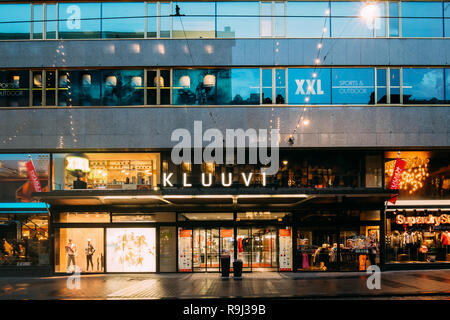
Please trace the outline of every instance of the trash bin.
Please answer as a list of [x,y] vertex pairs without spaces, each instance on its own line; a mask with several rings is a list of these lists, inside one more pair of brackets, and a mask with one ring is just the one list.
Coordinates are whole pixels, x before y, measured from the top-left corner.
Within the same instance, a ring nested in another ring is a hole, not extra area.
[[222,277],[224,278],[228,278],[230,273],[230,256],[228,255],[222,255],[221,258],[221,267]]
[[233,262],[233,268],[234,278],[242,278],[242,273],[243,263],[241,259],[237,259],[237,260]]

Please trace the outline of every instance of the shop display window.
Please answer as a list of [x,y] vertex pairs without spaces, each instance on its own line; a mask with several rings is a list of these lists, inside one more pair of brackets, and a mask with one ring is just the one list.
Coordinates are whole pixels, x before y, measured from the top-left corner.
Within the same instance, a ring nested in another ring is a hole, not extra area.
[[386,224],[386,263],[450,263],[450,211],[437,210],[410,210],[406,211],[402,210],[388,210]]
[[106,231],[107,244],[106,242],[107,258],[107,272],[156,272],[156,228],[108,228]]
[[176,231],[176,227],[172,226],[160,226],[159,242],[159,247],[160,245],[159,252],[159,272],[176,272],[176,264],[177,254],[176,250],[177,250],[176,246],[177,240]]
[[[399,195],[398,200],[436,199],[450,199],[450,170],[448,165],[450,162],[450,153],[443,151],[401,151],[400,158],[406,160],[406,164],[402,174],[399,189]],[[387,188],[391,180],[397,156],[397,152],[385,152],[385,184]]]
[[[28,154],[0,154],[0,202],[31,202],[31,195],[34,190],[30,181],[26,167],[26,163],[29,159]],[[50,160],[49,154],[30,154],[43,191],[48,191],[49,166]]]
[[40,266],[49,264],[48,222],[48,214],[31,214],[4,214],[0,215],[0,266]]
[[55,230],[55,272],[104,272],[104,232],[103,228],[61,228]]
[[296,254],[298,263],[296,271],[337,271],[338,266],[337,259],[338,261],[337,252],[337,240],[336,229],[330,228],[301,228],[297,230]]
[[340,232],[340,271],[365,271],[370,265],[380,265],[380,250],[379,246],[380,232],[379,226],[361,226],[358,228],[354,228],[346,230]]
[[30,85],[29,80],[30,76],[28,70],[9,70],[7,71],[0,71],[0,106],[11,107],[16,107],[29,106],[29,91]]
[[90,153],[86,154],[53,154],[53,167],[54,177],[53,182],[55,190],[86,189],[131,190],[149,190],[157,186],[159,182],[160,167],[160,155],[157,153]]

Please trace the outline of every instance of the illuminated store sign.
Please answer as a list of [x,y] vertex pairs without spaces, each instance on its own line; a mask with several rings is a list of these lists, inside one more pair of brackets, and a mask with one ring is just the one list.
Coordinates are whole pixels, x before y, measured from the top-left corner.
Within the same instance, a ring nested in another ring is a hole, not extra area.
[[407,224],[410,226],[417,224],[426,224],[438,226],[441,224],[450,224],[450,215],[444,214],[443,214],[439,216],[434,216],[430,214],[430,215],[426,216],[412,217],[406,217],[403,215],[397,215],[396,218],[396,223],[399,224]]
[[81,170],[83,172],[88,172],[90,171],[89,166],[89,160],[86,158],[74,156],[68,156],[67,158],[66,156],[67,163],[66,170],[73,171],[77,170]]
[[[220,182],[223,187],[230,187],[233,182],[233,174],[231,173],[226,174],[222,172]],[[207,174],[203,173],[201,175],[201,183],[203,187],[208,187],[212,186],[213,182],[213,178],[211,173]],[[258,176],[251,173],[241,173],[241,176],[243,179],[246,187],[250,186],[251,183],[254,176]],[[173,173],[163,173],[163,186],[165,187],[170,186],[168,187],[173,187],[171,180]],[[192,187],[192,184],[188,180],[187,173],[183,173],[183,184],[182,182],[183,187]],[[266,173],[262,172],[259,176],[260,177],[259,181],[261,182],[262,186],[266,186]]]

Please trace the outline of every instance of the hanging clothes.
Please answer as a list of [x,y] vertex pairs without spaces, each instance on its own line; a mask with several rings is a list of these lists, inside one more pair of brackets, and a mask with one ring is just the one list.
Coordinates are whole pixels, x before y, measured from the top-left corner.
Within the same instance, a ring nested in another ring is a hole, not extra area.
[[308,254],[303,253],[302,256],[302,268],[304,269],[308,269],[310,268]]

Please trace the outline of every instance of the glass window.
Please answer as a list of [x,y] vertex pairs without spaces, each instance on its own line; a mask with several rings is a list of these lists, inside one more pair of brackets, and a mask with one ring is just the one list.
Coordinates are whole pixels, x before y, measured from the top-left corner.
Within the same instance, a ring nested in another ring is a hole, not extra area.
[[34,4],[33,7],[33,39],[43,39],[44,19],[43,9],[43,5]]
[[261,14],[261,37],[271,37],[272,35],[272,2],[261,2],[261,6],[260,10]]
[[10,107],[29,106],[30,103],[29,98],[29,89],[30,85],[29,80],[30,75],[28,70],[9,70],[7,71],[0,71],[0,106],[5,107]]
[[382,156],[380,155],[371,155],[365,157],[365,185],[367,188],[382,187],[382,177],[383,179],[382,170]]
[[380,265],[379,249],[380,233],[379,226],[361,226],[355,229],[349,228],[340,232],[340,250],[341,252],[340,271],[365,271],[371,265]]
[[397,2],[389,2],[389,36],[392,37],[398,37],[399,35],[399,3]]
[[337,271],[338,264],[337,247],[337,238],[336,229],[331,227],[321,227],[319,228],[302,228],[297,230],[297,242],[295,246],[298,264],[297,271]]
[[171,83],[170,74],[170,70],[162,70],[164,69],[160,70],[160,104],[163,105],[169,105],[171,104],[170,97]]
[[30,39],[31,23],[31,13],[30,4],[0,4],[0,40],[11,39]]
[[441,103],[444,99],[444,73],[443,69],[433,69],[429,68],[425,69],[417,68],[403,68],[403,103],[407,104],[412,103]]
[[259,17],[260,13],[259,2],[217,2],[217,38],[256,38],[260,36],[259,30],[260,19]]
[[383,69],[377,68],[376,72],[377,72],[377,99],[377,103],[384,104],[382,103],[387,103],[387,81],[386,83],[387,77],[387,69]]
[[331,104],[331,74],[330,69],[322,68],[315,69],[311,68],[289,68],[288,72],[289,86],[289,104]]
[[252,220],[277,220],[281,221],[282,220],[288,215],[290,214],[286,213],[283,213],[266,211],[264,212],[249,211],[247,212],[238,212],[237,215],[237,221]]
[[443,37],[443,21],[442,2],[402,2],[401,8],[402,12],[402,37]]
[[112,223],[127,222],[176,222],[176,213],[171,212],[149,213],[139,213],[134,212],[130,213],[112,213]]
[[54,154],[54,162],[53,166],[54,178],[54,190],[77,189],[97,189],[148,190],[159,183],[159,169],[160,157],[158,153],[90,153],[86,154]]
[[192,263],[193,261],[192,231],[192,229],[186,228],[178,228],[178,272],[191,272],[193,267]]
[[401,102],[400,97],[400,69],[391,68],[389,71],[390,76],[389,83],[390,99],[390,103],[399,103]]
[[[406,161],[406,164],[403,172],[399,190],[399,200],[445,199],[450,199],[450,172],[448,165],[450,162],[450,155],[448,152],[406,151],[402,151],[400,157]],[[388,186],[391,180],[397,156],[397,152],[385,152],[385,185]]]
[[55,106],[56,102],[56,71],[45,71],[45,76],[46,86],[45,90],[46,94],[46,105],[49,106]]
[[303,2],[289,1],[287,4],[287,37],[308,38],[314,38],[329,37],[330,31],[330,21],[329,6],[328,2]]
[[58,7],[59,9],[58,37],[61,39],[92,38],[100,38],[101,22],[100,18],[101,16],[101,3],[59,3]]
[[262,69],[262,103],[265,104],[272,104],[273,98],[273,94],[272,90],[273,86],[272,87],[273,79],[273,70],[271,69]]
[[102,70],[102,105],[107,106],[137,105],[144,105],[144,70]]
[[[177,5],[180,10],[180,15],[186,15],[184,16],[174,16],[172,19],[173,23],[172,38],[215,38],[215,2],[178,2]],[[176,14],[176,7],[173,7],[173,14]]]
[[450,216],[446,210],[442,212],[435,210],[410,210],[396,211],[388,210],[386,222],[386,263],[450,263],[449,257],[450,253],[450,233],[448,230],[448,224],[441,223],[444,221],[450,221]]
[[334,68],[332,71],[332,100],[333,104],[374,104],[374,68],[356,68],[346,69]]
[[286,103],[286,69],[282,68],[284,69],[275,69],[275,103],[278,104],[282,104]]
[[147,24],[147,37],[150,38],[156,38],[157,36],[157,3],[147,3],[147,17],[148,15]]
[[171,21],[172,7],[171,9],[172,5],[171,3],[159,3],[160,5],[160,37],[163,38],[169,38],[171,35],[171,25],[172,19]]
[[285,10],[286,6],[285,2],[274,2],[274,36],[277,37],[284,37],[286,32],[286,15]]
[[66,71],[62,70],[58,72],[58,106],[98,106],[102,105],[101,100],[101,70],[68,70]]
[[55,214],[55,222],[60,223],[110,223],[110,217],[109,213],[105,212],[63,212]]
[[61,228],[55,230],[55,272],[104,272],[104,228]]
[[446,80],[445,91],[446,103],[450,103],[450,69],[445,69],[445,82]]
[[260,86],[260,68],[247,69],[236,68],[234,69],[221,70],[218,74],[218,104],[246,105],[251,104],[259,104],[260,100],[259,96],[260,92],[259,88]]
[[4,214],[0,215],[0,266],[41,266],[49,264],[48,224],[48,214],[34,214],[30,212],[29,214]]
[[[0,202],[31,202],[31,193],[33,192],[33,188],[29,179],[26,167],[26,163],[29,159],[28,154],[0,154]],[[43,191],[48,191],[49,165],[49,154],[32,154],[32,160],[40,182]]]
[[56,4],[46,4],[46,39],[56,39],[57,18],[57,11]]
[[157,70],[149,70],[151,71],[147,71],[147,105],[156,105],[157,103],[158,79],[157,74]]
[[125,2],[121,3],[102,3],[102,38],[144,38],[145,18],[143,18],[145,10],[145,2]]
[[384,3],[379,3],[367,5],[367,4],[360,2],[331,2],[331,13],[332,37],[372,37],[379,32],[381,37],[385,35],[385,20],[381,17],[385,16],[385,7]]
[[106,236],[107,242],[106,246],[107,254],[107,272],[156,272],[156,228],[108,228],[106,231]]
[[178,216],[178,220],[181,221],[213,221],[220,220],[218,221],[229,220],[233,220],[233,213],[180,213]]
[[444,36],[446,37],[450,37],[450,2],[445,2],[444,5],[444,18],[445,28],[445,32]]
[[173,105],[202,105],[209,104],[213,105],[217,104],[218,92],[216,82],[220,70],[214,69],[173,69]]
[[168,226],[167,227],[161,226],[160,229],[159,240],[160,244],[159,257],[159,267],[160,265],[159,272],[176,272],[176,267],[177,251],[176,247],[177,241],[176,227]]
[[33,80],[32,87],[32,105],[35,106],[42,106],[42,97],[43,83],[44,79],[42,78],[43,72],[44,71],[33,71],[32,74],[32,82]]

